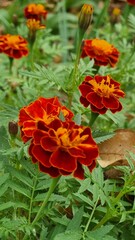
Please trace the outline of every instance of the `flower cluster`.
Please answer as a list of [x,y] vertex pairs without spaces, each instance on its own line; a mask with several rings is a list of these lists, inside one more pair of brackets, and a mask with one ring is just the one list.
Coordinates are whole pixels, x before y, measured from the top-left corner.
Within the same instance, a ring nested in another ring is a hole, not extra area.
[[43,18],[45,20],[47,16],[47,12],[42,4],[35,4],[33,3],[26,6],[24,10],[24,14],[27,20],[27,27],[31,30],[29,31],[33,31],[35,32],[36,30],[45,28],[45,24],[44,26],[42,23]]
[[120,88],[120,84],[114,80],[109,76],[100,76],[96,75],[95,77],[87,76],[85,78],[81,85],[79,87],[81,93],[80,102],[86,107],[88,107],[90,105],[91,110],[100,114],[104,114],[109,108],[112,113],[114,113],[120,111],[121,111],[122,107],[121,103],[119,102],[119,98],[125,96],[125,94]]
[[24,56],[27,56],[28,52],[28,46],[27,48],[28,43],[27,42],[24,38],[19,35],[15,35],[8,34],[0,36],[0,53],[4,53],[8,55],[10,58],[14,58],[18,59]]
[[43,172],[48,174],[53,177],[57,177],[61,175],[68,175],[73,174],[73,176],[80,179],[84,179],[84,172],[83,165],[88,167],[89,170],[92,171],[96,164],[95,160],[98,155],[98,149],[96,144],[92,137],[90,128],[77,125],[72,119],[73,117],[73,113],[59,102],[57,97],[48,99],[44,98],[39,98],[34,102],[25,107],[20,110],[19,119],[19,124],[21,131],[21,136],[23,141],[26,142],[31,139],[29,150],[29,153],[32,159],[33,163],[38,163],[39,169]]
[[115,65],[118,61],[119,55],[119,51],[111,44],[104,40],[99,39],[95,38],[97,39],[84,40],[83,42],[82,51],[81,57],[84,58],[88,56],[90,59],[94,59],[95,65],[100,66],[107,66],[108,64],[112,67],[116,66]]

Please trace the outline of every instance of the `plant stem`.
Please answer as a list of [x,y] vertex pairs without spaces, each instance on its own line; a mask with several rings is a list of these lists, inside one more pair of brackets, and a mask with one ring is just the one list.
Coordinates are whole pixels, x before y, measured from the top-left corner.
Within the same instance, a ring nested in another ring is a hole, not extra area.
[[100,25],[103,23],[104,19],[104,14],[106,14],[108,7],[110,3],[110,0],[106,0],[104,4],[104,6],[96,22],[94,26],[94,27],[96,30],[99,26]]
[[87,231],[91,221],[96,208],[97,204],[99,200],[99,198],[97,198],[97,201],[95,203],[92,211],[87,223],[83,233],[83,240],[85,240],[85,235]]
[[75,88],[78,84],[77,83],[77,77],[78,67],[80,59],[81,47],[83,37],[85,33],[86,32],[78,27],[77,33],[76,36],[76,42],[75,40],[76,44],[75,42],[76,48],[76,57],[73,71],[71,77],[71,83],[69,87],[69,95],[68,93],[69,97],[68,97],[69,99],[69,106],[70,108],[72,103],[73,93]]
[[[133,174],[129,179],[124,185],[123,188],[116,197],[117,198],[114,198],[110,201],[112,201],[111,204],[112,208],[110,210],[110,207],[108,208],[106,213],[104,217],[101,220],[92,230],[95,230],[99,228],[103,225],[110,219],[116,215],[115,207],[119,202],[120,200],[126,193],[131,191],[129,185],[130,187],[130,183],[131,185],[135,179],[135,174]],[[117,214],[118,216],[118,213]]]
[[31,218],[32,206],[34,194],[37,181],[37,176],[34,181],[34,183],[31,197],[29,210],[28,221],[29,225],[31,222]]
[[55,178],[53,179],[48,192],[45,199],[42,204],[39,210],[32,223],[32,226],[34,226],[37,221],[42,217],[44,212],[44,208],[48,201],[50,197],[56,186],[58,182],[60,177]]

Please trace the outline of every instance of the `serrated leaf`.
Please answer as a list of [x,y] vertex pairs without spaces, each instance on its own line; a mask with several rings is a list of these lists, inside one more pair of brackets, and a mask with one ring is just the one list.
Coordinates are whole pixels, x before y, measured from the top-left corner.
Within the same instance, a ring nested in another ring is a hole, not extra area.
[[78,191],[78,193],[82,193],[87,190],[90,185],[91,181],[90,178],[87,178],[81,182],[81,185]]
[[0,176],[0,186],[4,183],[6,182],[9,177],[9,173],[6,173]]
[[20,193],[25,196],[29,198],[31,197],[31,193],[30,190],[27,189],[18,184],[16,184],[16,183],[12,181],[12,182],[9,183],[9,187],[12,189],[13,189],[19,193]]
[[81,240],[82,236],[81,232],[69,231],[65,231],[67,232],[61,233],[59,234],[54,237],[54,240],[72,240],[70,239],[77,240]]
[[104,237],[113,229],[114,225],[105,225],[107,226],[102,226],[101,228],[94,230],[96,231],[91,231],[87,232],[86,237],[87,235],[87,239],[85,240],[100,240],[104,238],[102,237]]
[[14,203],[12,202],[8,202],[6,203],[0,204],[0,211],[10,208],[14,206]]
[[69,223],[66,230],[74,230],[75,231],[80,229],[80,227],[83,215],[84,211],[83,205],[76,213],[75,215]]
[[9,170],[12,175],[25,184],[30,187],[34,186],[33,185],[33,181],[27,176],[25,175],[27,174],[23,173],[19,170],[13,169],[15,168],[10,167]]

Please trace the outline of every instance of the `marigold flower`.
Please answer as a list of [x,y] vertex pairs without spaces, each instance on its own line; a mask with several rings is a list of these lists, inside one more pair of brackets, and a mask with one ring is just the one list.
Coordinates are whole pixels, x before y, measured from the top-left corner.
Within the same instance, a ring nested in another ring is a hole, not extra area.
[[45,98],[41,97],[27,106],[26,106],[21,109],[19,115],[19,120],[18,124],[21,128],[21,136],[23,141],[26,142],[30,139],[32,138],[34,131],[38,128],[42,128],[45,130],[52,124],[53,120],[60,117],[60,115],[63,115],[63,118],[66,120],[71,120],[73,116],[73,113],[68,109],[64,106],[61,105],[57,97],[51,98]]
[[8,55],[9,57],[18,59],[24,56],[27,56],[28,54],[28,49],[27,45],[28,45],[27,41],[22,37],[19,35],[13,35],[8,34],[0,36],[0,53],[4,53]]
[[121,9],[117,7],[115,7],[112,12],[113,16],[119,16],[121,12]]
[[33,19],[28,19],[26,23],[28,28],[29,28],[31,32],[34,32],[40,29],[44,29],[45,27],[45,25],[41,24],[39,20]]
[[91,58],[89,59],[94,59],[95,63],[95,65],[101,66],[105,66],[109,64],[110,64],[111,68],[112,66],[113,68],[118,61],[119,55],[119,51],[111,44],[104,40],[96,39],[90,40],[84,40],[83,43],[82,52],[81,57],[84,58],[88,56]]
[[80,28],[86,31],[89,26],[90,25],[93,12],[93,8],[91,4],[84,4],[82,8],[81,9],[79,16],[78,23]]
[[42,4],[33,4],[33,3],[28,5],[27,6],[24,10],[24,14],[27,19],[33,19],[42,21],[41,20],[42,16],[45,20],[47,15],[48,12],[47,12]]
[[79,87],[80,91],[82,95],[80,98],[80,102],[86,107],[88,107],[90,105],[91,110],[100,114],[104,114],[109,108],[112,113],[114,113],[120,111],[121,111],[122,107],[121,103],[119,102],[119,98],[125,96],[125,94],[120,88],[120,83],[119,83],[111,78],[110,76],[98,76],[98,75],[94,77],[94,78],[90,76],[86,76],[86,77],[82,83]]
[[63,122],[56,118],[53,122],[53,126],[46,131],[39,129],[35,130],[33,134],[33,138],[29,149],[29,153],[32,159],[33,163],[38,163],[40,171],[48,174],[53,177],[57,177],[61,175],[68,175],[73,174],[74,178],[84,179],[84,170],[82,166],[87,166],[90,171],[92,171],[96,164],[95,160],[98,155],[98,148],[96,144],[91,135],[90,128],[86,127],[78,126],[73,121]]
[[127,3],[131,5],[135,5],[135,0],[127,0]]

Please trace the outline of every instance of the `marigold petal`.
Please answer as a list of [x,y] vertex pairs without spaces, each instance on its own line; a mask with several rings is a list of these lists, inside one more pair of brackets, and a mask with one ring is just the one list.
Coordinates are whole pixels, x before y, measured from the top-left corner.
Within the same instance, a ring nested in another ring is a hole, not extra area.
[[85,154],[83,153],[82,149],[75,147],[70,147],[72,148],[68,148],[68,151],[71,156],[78,157],[85,158]]
[[78,162],[77,165],[77,167],[73,174],[74,177],[79,179],[82,180],[84,179],[84,169],[83,169],[81,164]]
[[87,99],[81,96],[80,99],[81,104],[82,103],[84,107],[88,107],[90,103],[89,102]]
[[88,166],[89,171],[92,172],[93,170],[96,166],[96,161],[94,159],[90,166]]
[[109,109],[117,109],[119,106],[119,101],[115,98],[112,96],[111,96],[108,98],[103,97],[102,99],[102,102],[105,107]]
[[43,165],[40,163],[39,162],[39,167],[40,171],[48,174],[52,177],[55,178],[59,176],[60,176],[59,170],[56,168],[52,167],[48,168]]
[[98,156],[98,149],[96,145],[92,145],[88,144],[87,145],[85,144],[81,144],[80,146],[85,154],[85,158],[80,158],[80,156],[77,160],[82,164],[88,166],[92,163],[93,159],[97,158]]
[[66,151],[63,151],[65,150],[58,148],[60,149],[58,149],[51,155],[50,162],[51,163],[53,167],[55,167],[59,169],[61,169],[65,171],[70,172],[75,171],[76,167],[77,167],[77,163],[76,158],[72,156]]
[[47,151],[52,152],[56,151],[56,150],[58,147],[56,139],[51,138],[47,136],[48,137],[43,137],[41,140],[41,145],[43,149]]
[[89,94],[91,92],[92,92],[91,86],[87,85],[89,84],[84,84],[82,83],[79,87],[79,89],[83,97],[86,97],[88,93]]
[[46,167],[49,167],[47,168],[51,167],[51,165],[49,161],[51,155],[50,152],[45,151],[40,145],[34,145],[31,151],[33,156],[43,165]]
[[105,114],[107,110],[108,109],[104,107],[101,109],[96,108],[94,105],[91,105],[91,109],[93,113],[94,112],[101,114]]
[[38,130],[38,129],[34,131],[33,136],[33,141],[35,145],[40,144],[41,138],[49,135],[44,131],[40,130]]
[[90,92],[86,97],[86,98],[90,103],[96,107],[96,108],[101,109],[104,107],[101,100],[101,97],[94,92]]

